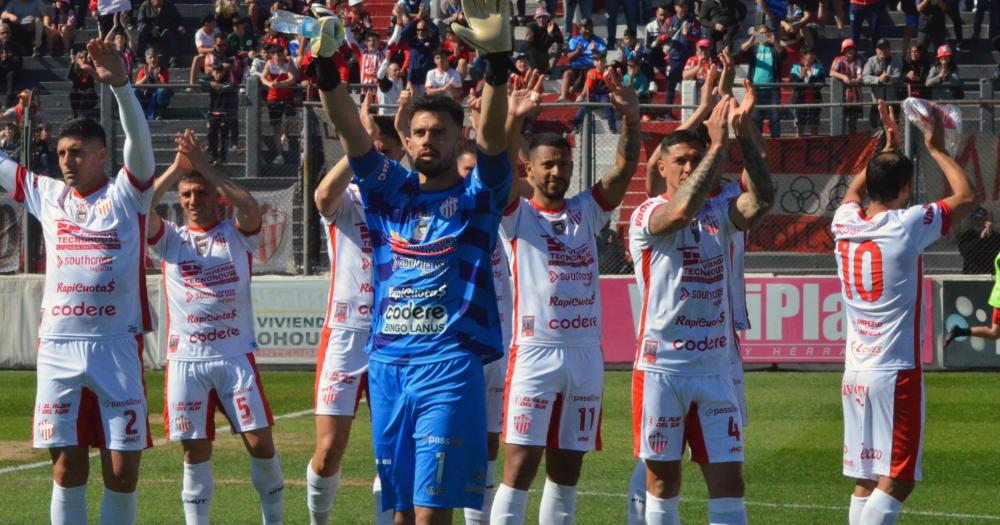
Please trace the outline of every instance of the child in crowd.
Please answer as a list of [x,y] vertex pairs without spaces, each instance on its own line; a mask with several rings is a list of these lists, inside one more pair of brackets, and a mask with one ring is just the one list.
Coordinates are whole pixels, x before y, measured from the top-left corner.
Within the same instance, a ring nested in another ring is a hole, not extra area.
[[[861,89],[863,65],[862,59],[858,56],[855,43],[853,39],[848,38],[843,40],[841,47],[842,54],[833,60],[830,70],[830,76],[839,80],[844,83],[844,95],[843,102],[848,103],[862,102],[862,94]],[[857,130],[857,121],[863,114],[861,106],[849,106],[844,109],[848,132],[854,134]]]
[[[605,52],[594,52],[592,56],[593,60],[593,67],[587,71],[585,80],[583,90],[577,100],[579,102],[610,102],[609,89],[604,79],[605,61]],[[605,112],[607,119],[609,131],[612,133],[617,133],[617,126],[613,109],[610,105]],[[585,114],[584,109],[580,107],[574,120],[574,127],[577,128],[581,125]]]
[[[822,66],[817,62],[816,53],[812,48],[804,48],[801,53],[801,62],[792,66],[789,76],[791,82],[822,85],[825,81],[825,76]],[[794,125],[797,138],[806,135],[818,135],[820,108],[816,107],[808,108],[796,108]],[[796,104],[811,104],[821,102],[820,87],[799,86],[794,89],[792,101]]]

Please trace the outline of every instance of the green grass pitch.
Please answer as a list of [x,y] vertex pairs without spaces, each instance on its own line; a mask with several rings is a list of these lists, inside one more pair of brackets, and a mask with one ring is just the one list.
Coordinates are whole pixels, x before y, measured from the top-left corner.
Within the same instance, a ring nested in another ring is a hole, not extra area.
[[[747,440],[747,502],[751,524],[826,524],[847,523],[846,507],[852,483],[840,475],[842,436],[838,373],[795,373],[763,372],[746,375],[751,423],[744,434]],[[1000,523],[1000,373],[928,373],[927,377],[927,427],[925,435],[924,478],[905,507],[902,524]],[[30,448],[31,416],[35,381],[33,372],[0,372],[0,511],[0,524],[30,524],[47,523],[51,484],[48,465],[11,472],[11,468],[47,460],[47,454]],[[606,373],[603,452],[588,454],[579,488],[577,524],[616,524],[625,522],[627,482],[632,468],[628,372]],[[214,524],[260,524],[257,500],[248,475],[248,457],[237,437],[220,432],[213,460],[216,484],[212,513]],[[143,456],[139,489],[139,523],[170,524],[184,523],[180,502],[181,446],[160,442]],[[367,408],[361,407],[343,469],[343,481],[334,507],[333,522],[340,524],[370,523],[373,505],[370,491],[373,469]],[[274,429],[286,480],[286,524],[293,525],[308,523],[305,504],[304,473],[315,442],[311,414],[281,418]],[[310,410],[313,379],[311,372],[263,371],[264,385],[275,416]],[[681,510],[686,523],[706,523],[705,490],[697,466],[685,463]],[[162,439],[162,373],[147,373],[153,438]],[[91,522],[95,523],[100,501],[99,462],[94,459],[88,500]],[[527,522],[535,523],[541,483],[537,481]]]

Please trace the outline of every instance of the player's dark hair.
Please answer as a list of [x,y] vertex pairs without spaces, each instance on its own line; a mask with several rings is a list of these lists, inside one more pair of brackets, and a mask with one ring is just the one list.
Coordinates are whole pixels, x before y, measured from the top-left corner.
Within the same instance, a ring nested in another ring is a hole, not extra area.
[[460,128],[464,126],[464,111],[461,106],[455,99],[450,96],[440,95],[424,95],[414,98],[410,105],[410,115],[414,116],[419,112],[442,113],[447,114],[456,125]]
[[883,151],[873,156],[868,162],[865,182],[869,198],[875,202],[886,203],[898,198],[901,189],[912,181],[913,173],[913,162],[903,154],[893,151]]
[[402,141],[395,128],[393,117],[384,115],[371,116],[379,130],[381,136],[390,138],[402,147]]
[[666,135],[661,142],[661,150],[664,151],[675,145],[681,144],[685,144],[702,149],[707,148],[708,142],[703,134],[697,129],[684,129],[676,130]]
[[556,133],[547,132],[537,134],[531,137],[528,143],[528,151],[529,157],[537,148],[545,146],[561,149],[569,153],[572,151],[572,147],[566,138]]
[[94,139],[100,141],[102,146],[106,146],[106,137],[105,130],[97,120],[90,118],[77,118],[66,123],[61,130],[58,139],[60,140],[64,138],[87,140]]

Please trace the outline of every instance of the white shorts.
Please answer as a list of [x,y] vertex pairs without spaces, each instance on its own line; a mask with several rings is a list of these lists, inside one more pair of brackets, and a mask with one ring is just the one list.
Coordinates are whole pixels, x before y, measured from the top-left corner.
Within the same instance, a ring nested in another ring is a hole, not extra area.
[[731,353],[731,366],[730,370],[735,394],[738,402],[742,418],[741,422],[743,427],[747,427],[748,421],[746,398],[744,382],[745,378],[743,363],[740,352],[738,343],[735,347],[735,351]]
[[923,380],[921,370],[845,371],[842,383],[842,401],[844,416],[843,475],[854,478],[876,480],[880,475],[906,481],[920,481],[922,476],[922,452],[925,411]]
[[33,446],[37,448],[55,448],[73,446],[89,446],[111,450],[134,451],[152,447],[148,421],[148,412],[142,361],[143,337],[139,335],[121,338],[96,340],[38,340],[37,384],[33,423]]
[[503,412],[505,385],[507,372],[507,362],[505,358],[500,358],[484,366],[486,389],[486,395],[487,433],[501,433],[503,428]]
[[742,437],[742,418],[730,373],[706,376],[688,376],[636,370],[633,376],[633,442],[635,454],[642,459],[657,461],[676,461],[681,460],[685,443],[690,447],[691,461],[703,464],[709,463],[742,462],[744,458],[744,445]]
[[367,382],[368,356],[364,351],[370,332],[364,331],[325,327],[322,332],[320,346],[317,353],[317,373],[315,381],[314,413],[318,415],[337,416],[355,416],[362,394],[367,394],[368,390]]
[[215,439],[215,409],[219,409],[228,420],[233,433],[242,433],[272,426],[273,420],[253,354],[249,353],[235,357],[194,361],[168,360],[165,377],[165,390],[164,425],[168,440]]
[[506,392],[506,412],[504,416],[504,442],[511,444],[582,451],[601,450],[600,430],[602,417],[603,376],[603,355],[600,347],[566,348],[513,346],[510,353]]

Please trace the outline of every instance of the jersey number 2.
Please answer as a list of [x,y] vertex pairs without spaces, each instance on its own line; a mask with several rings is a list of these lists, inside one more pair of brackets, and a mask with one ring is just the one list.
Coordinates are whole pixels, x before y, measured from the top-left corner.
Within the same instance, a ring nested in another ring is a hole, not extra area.
[[[853,259],[850,255],[851,243],[845,239],[837,242],[837,247],[841,260],[842,273],[841,277],[844,285],[844,292],[848,300],[854,298],[851,284],[853,278],[853,287],[861,299],[867,302],[875,302],[880,298],[883,292],[883,262],[881,250],[875,242],[868,240],[860,243],[855,250]],[[867,274],[871,280],[871,290],[865,289],[864,278]],[[865,272],[864,259],[866,253],[870,258],[870,268]]]

